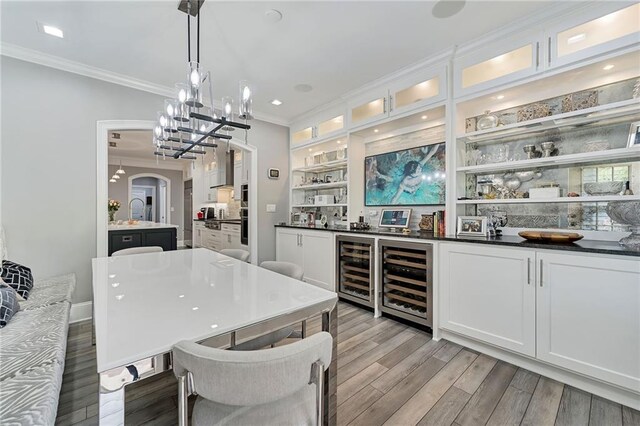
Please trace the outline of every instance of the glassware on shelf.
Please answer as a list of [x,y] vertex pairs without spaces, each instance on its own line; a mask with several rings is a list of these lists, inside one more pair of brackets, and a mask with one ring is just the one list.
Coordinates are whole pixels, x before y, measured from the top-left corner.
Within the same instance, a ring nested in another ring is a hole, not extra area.
[[498,126],[498,118],[496,115],[492,114],[490,110],[486,110],[484,115],[480,117],[477,121],[477,125],[476,126],[477,130],[484,130],[494,128]]

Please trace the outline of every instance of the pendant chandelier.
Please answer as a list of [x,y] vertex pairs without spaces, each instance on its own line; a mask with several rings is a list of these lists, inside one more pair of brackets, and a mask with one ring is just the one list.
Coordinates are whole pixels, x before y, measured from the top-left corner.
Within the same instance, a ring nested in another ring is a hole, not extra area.
[[[239,129],[245,130],[245,136],[250,127],[246,122],[252,118],[252,88],[247,81],[240,81],[239,86],[238,119],[244,120],[244,123],[234,121],[233,98],[226,96],[222,98],[222,109],[217,114],[214,106],[211,73],[202,68],[200,62],[200,10],[205,0],[181,0],[177,9],[187,14],[187,48],[188,54],[186,78],[185,82],[175,84],[175,98],[165,100],[163,111],[157,112],[157,122],[154,128],[153,142],[156,156],[169,157],[176,159],[196,159],[198,154],[205,154],[205,148],[217,148],[217,141],[225,140],[229,149],[230,132]],[[194,62],[191,56],[191,21],[194,17],[196,21],[196,57]],[[209,95],[209,104],[205,100],[204,95]]]

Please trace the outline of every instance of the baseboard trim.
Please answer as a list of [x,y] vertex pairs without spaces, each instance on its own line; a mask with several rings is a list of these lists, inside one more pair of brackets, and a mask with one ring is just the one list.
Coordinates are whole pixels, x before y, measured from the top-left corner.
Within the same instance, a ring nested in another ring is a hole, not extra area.
[[70,323],[74,323],[82,321],[92,319],[92,304],[91,300],[86,302],[76,303],[71,305],[70,316]]

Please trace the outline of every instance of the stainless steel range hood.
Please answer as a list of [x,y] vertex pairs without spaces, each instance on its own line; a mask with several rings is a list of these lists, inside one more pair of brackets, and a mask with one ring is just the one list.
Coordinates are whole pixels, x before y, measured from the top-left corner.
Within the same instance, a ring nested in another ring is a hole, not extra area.
[[225,157],[224,161],[225,167],[224,180],[220,183],[218,185],[210,186],[210,189],[233,188],[234,184],[234,150],[230,150],[229,153],[225,153]]

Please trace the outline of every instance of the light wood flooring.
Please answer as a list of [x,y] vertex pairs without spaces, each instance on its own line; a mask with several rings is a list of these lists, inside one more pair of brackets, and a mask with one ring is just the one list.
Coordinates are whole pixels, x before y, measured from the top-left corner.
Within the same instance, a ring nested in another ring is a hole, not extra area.
[[[337,421],[339,425],[515,425],[567,425],[640,426],[640,412],[476,352],[447,341],[432,341],[429,334],[386,318],[373,319],[372,313],[344,303],[338,303],[338,406]],[[97,425],[98,378],[96,371],[95,349],[91,344],[90,321],[71,325],[69,332],[66,365],[59,404],[57,424]],[[177,383],[171,371],[126,387],[126,424],[177,425]],[[309,322],[308,331],[311,335],[320,330],[320,319]]]

